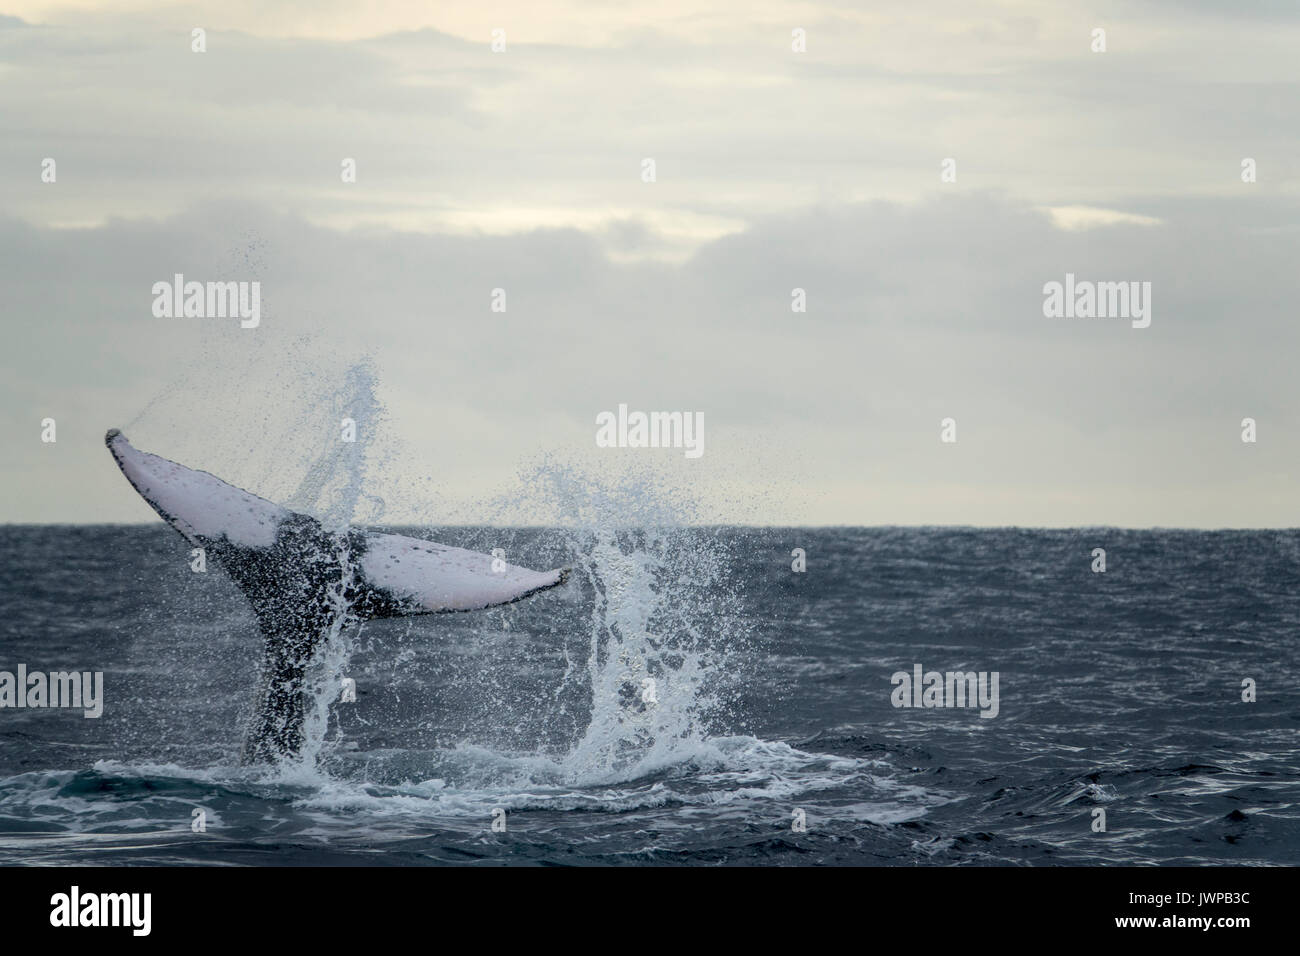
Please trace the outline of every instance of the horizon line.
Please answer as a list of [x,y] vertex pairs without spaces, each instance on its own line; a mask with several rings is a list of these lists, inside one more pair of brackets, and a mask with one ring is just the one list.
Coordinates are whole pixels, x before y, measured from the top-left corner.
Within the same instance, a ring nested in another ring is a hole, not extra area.
[[[1300,526],[1173,526],[1159,525],[1137,526],[1095,524],[1071,525],[1013,525],[935,524],[759,524],[732,522],[709,523],[618,525],[619,528],[665,527],[826,530],[837,529],[862,530],[962,530],[985,531],[1085,531],[1089,530],[1132,531],[1234,532],[1300,532]],[[503,524],[481,523],[396,523],[351,524],[356,528],[426,528],[467,529],[490,528],[525,530],[592,527],[579,524]],[[0,521],[0,528],[167,528],[166,523],[104,521],[90,522]]]

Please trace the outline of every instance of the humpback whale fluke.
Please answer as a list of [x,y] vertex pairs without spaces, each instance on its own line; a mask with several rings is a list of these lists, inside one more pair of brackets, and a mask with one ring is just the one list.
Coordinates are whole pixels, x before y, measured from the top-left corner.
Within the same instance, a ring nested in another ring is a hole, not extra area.
[[293,512],[211,476],[133,447],[119,429],[109,429],[105,441],[120,469],[141,497],[190,543],[205,550],[229,575],[248,598],[265,638],[265,674],[257,712],[244,742],[243,762],[273,761],[300,753],[303,742],[306,669],[331,628],[348,622],[375,618],[474,610],[510,603],[564,583],[568,570],[538,572],[503,563],[492,556],[410,537],[351,529],[329,532],[313,517]]

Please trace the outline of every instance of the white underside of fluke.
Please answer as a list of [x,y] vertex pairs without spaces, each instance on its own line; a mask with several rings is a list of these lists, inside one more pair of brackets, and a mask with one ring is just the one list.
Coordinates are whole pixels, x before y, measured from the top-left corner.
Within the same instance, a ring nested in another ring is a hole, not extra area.
[[[489,555],[405,536],[373,532],[366,534],[366,550],[357,563],[368,585],[388,591],[394,597],[414,606],[413,613],[474,610],[512,602],[565,580],[564,570],[538,572],[508,564]],[[105,440],[121,469],[140,495],[169,523],[196,545],[224,540],[240,548],[271,548],[275,543],[280,524],[294,514],[289,510],[231,485],[211,475],[134,448],[119,430],[110,431]]]
[[359,563],[368,582],[417,603],[428,611],[461,611],[478,609],[511,602],[539,590],[557,585],[563,580],[563,571],[537,572],[508,564],[489,555],[399,535],[372,533],[367,535],[367,550]]
[[108,433],[106,442],[124,474],[138,492],[160,515],[194,544],[200,544],[199,536],[214,542],[224,537],[238,547],[267,548],[274,544],[279,524],[292,513],[271,502],[232,486],[208,473],[194,470],[158,456],[140,451],[132,446],[123,434],[115,429]]

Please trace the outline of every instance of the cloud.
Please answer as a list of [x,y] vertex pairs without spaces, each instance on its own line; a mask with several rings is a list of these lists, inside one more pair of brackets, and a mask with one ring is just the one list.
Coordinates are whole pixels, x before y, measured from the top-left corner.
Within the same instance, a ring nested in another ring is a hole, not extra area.
[[[1263,2],[1224,12],[1124,3],[1045,10],[1039,3],[885,2],[861,10],[775,0],[699,13],[695,4],[435,7],[398,1],[369,6],[253,4],[109,5],[23,0],[0,25],[0,284],[9,320],[3,421],[13,453],[0,516],[39,521],[148,517],[114,476],[99,441],[107,425],[131,425],[141,443],[274,496],[291,495],[349,399],[338,386],[369,361],[388,415],[371,470],[396,515],[425,518],[427,495],[463,516],[535,456],[560,453],[595,473],[624,459],[595,452],[594,415],[617,406],[706,413],[706,458],[663,466],[719,520],[778,522],[1293,525],[1290,390],[1300,154],[1295,148],[1297,18]],[[263,283],[263,326],[152,317],[150,288],[175,274]],[[1043,318],[1042,287],[1070,273],[1084,280],[1152,282],[1153,325]],[[59,418],[58,446],[33,442],[44,416]],[[1260,443],[1243,446],[1236,431],[1243,416],[1259,419]],[[937,442],[942,418],[958,419],[957,445]],[[190,52],[190,29],[208,30],[207,53]],[[1107,29],[1107,53],[1090,52],[1094,27]],[[488,310],[495,288],[507,292],[508,313]],[[1243,158],[1257,161],[1258,182],[1240,181]],[[790,311],[793,288],[806,290],[808,312]],[[791,51],[793,28],[807,30],[807,53]],[[488,47],[496,27],[509,35],[506,53]],[[341,179],[343,160],[356,160],[356,183]],[[956,182],[940,181],[944,160],[955,161]],[[42,181],[44,160],[57,162],[57,181]],[[641,180],[644,159],[656,161],[656,181]]]
[[[634,16],[599,39],[556,31],[492,54],[487,35],[423,26],[395,7],[389,29],[347,41],[263,30],[255,10],[207,21],[163,10],[57,17],[50,25],[0,32],[0,113],[7,117],[5,149],[0,150],[0,208],[36,223],[100,224],[110,216],[174,215],[200,201],[256,201],[328,225],[507,234],[541,227],[606,228],[630,219],[650,221],[667,245],[647,253],[679,261],[700,245],[763,217],[821,205],[877,199],[916,201],[948,191],[995,191],[1050,207],[1090,206],[1128,212],[1138,198],[1240,194],[1240,160],[1248,155],[1260,163],[1259,193],[1288,194],[1300,179],[1291,129],[1300,98],[1291,63],[1300,25],[1283,22],[1245,36],[1224,33],[1203,17],[1147,19],[1136,6],[1109,24],[1110,52],[1088,52],[1089,19],[1041,15],[1033,5],[1007,5],[992,19],[958,3],[940,8],[944,15],[893,3],[860,15],[778,3],[759,19]],[[810,35],[807,54],[790,51],[790,25],[794,15]],[[208,53],[190,52],[191,23],[207,22]],[[57,187],[41,183],[39,162],[49,156],[60,164]],[[956,159],[957,184],[940,184],[940,162]],[[341,182],[342,159],[357,160],[357,183]],[[658,182],[640,181],[644,158],[656,159]]]
[[[500,237],[329,229],[255,206],[205,206],[163,221],[116,220],[94,230],[39,229],[12,219],[0,222],[0,292],[18,316],[6,357],[6,429],[15,459],[4,517],[89,520],[141,516],[115,482],[100,443],[103,428],[135,419],[158,450],[270,493],[295,488],[315,438],[285,454],[297,430],[332,429],[339,409],[322,406],[350,363],[368,356],[377,370],[398,460],[382,479],[399,518],[417,476],[434,475],[448,498],[471,502],[540,453],[554,453],[599,468],[628,453],[594,451],[594,416],[625,401],[633,408],[704,411],[709,450],[693,477],[721,520],[1005,524],[1289,524],[1295,511],[1277,487],[1296,468],[1299,446],[1284,439],[1295,411],[1287,363],[1299,345],[1294,320],[1296,235],[1272,227],[1297,211],[1265,203],[1229,214],[1220,203],[1164,203],[1156,225],[1119,221],[1087,231],[1065,231],[1030,205],[990,194],[914,204],[862,203],[763,219],[741,233],[709,242],[682,264],[617,259],[627,241],[652,242],[653,232],[630,223],[622,233],[545,230]],[[201,279],[260,280],[263,290],[263,326],[242,331],[232,319],[154,319],[150,286],[179,272]],[[1152,282],[1153,322],[1143,331],[1122,320],[1044,319],[1042,287],[1068,272],[1091,280]],[[772,510],[754,515],[724,504],[737,483],[763,490]],[[58,417],[63,437],[56,454],[35,439],[44,416]],[[1242,445],[1237,427],[1245,415],[1260,421],[1261,443]],[[958,419],[958,445],[939,444],[939,421]],[[808,312],[791,312],[791,289],[806,289]],[[489,310],[495,288],[507,290],[507,313]]]

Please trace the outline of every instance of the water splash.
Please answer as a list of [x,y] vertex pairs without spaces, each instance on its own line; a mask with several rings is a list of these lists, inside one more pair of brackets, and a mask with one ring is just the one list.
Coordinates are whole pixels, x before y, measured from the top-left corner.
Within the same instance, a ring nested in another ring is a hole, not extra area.
[[[287,506],[292,510],[310,512],[335,536],[336,551],[328,557],[340,567],[339,579],[329,588],[330,624],[315,653],[306,675],[306,691],[310,703],[305,715],[303,748],[297,757],[287,761],[286,772],[316,774],[327,743],[332,708],[341,696],[343,682],[361,627],[346,595],[355,589],[355,569],[348,528],[359,519],[359,509],[364,497],[368,455],[376,440],[383,417],[383,407],[377,396],[377,376],[370,360],[364,360],[349,367],[342,382],[329,399],[332,419],[324,423],[320,448]],[[352,420],[356,441],[341,441],[342,419]],[[336,737],[330,742],[336,746],[342,742],[342,729],[336,724]],[[382,513],[382,501],[378,509],[371,508],[370,521]]]
[[575,688],[588,699],[587,720],[552,768],[563,781],[582,786],[632,780],[693,760],[709,749],[709,734],[723,731],[730,692],[742,678],[743,668],[736,666],[751,638],[751,626],[739,615],[740,587],[730,570],[728,548],[714,531],[685,524],[696,511],[688,496],[667,494],[652,476],[632,472],[615,479],[594,477],[568,466],[547,460],[525,477],[527,493],[554,508],[565,527],[557,533],[574,569],[573,587],[581,588],[585,620],[563,639],[569,666],[555,695],[558,701]]
[[[568,667],[542,702],[550,711],[539,722],[569,727],[561,741],[551,732],[546,747],[520,726],[539,724],[538,715],[518,712],[539,702],[520,704],[507,679],[490,687],[495,699],[480,701],[486,720],[478,722],[475,738],[455,742],[461,746],[489,746],[502,755],[536,758],[536,778],[582,786],[634,780],[712,753],[709,734],[726,733],[729,692],[741,681],[740,654],[751,635],[739,612],[740,593],[723,539],[710,529],[691,526],[701,517],[691,494],[650,469],[599,475],[550,458],[522,475],[516,490],[486,508],[503,512],[523,502],[533,514],[550,509],[559,528],[547,534],[549,546],[566,554],[579,604],[555,612]],[[362,627],[346,601],[353,574],[345,528],[376,521],[384,504],[367,498],[363,490],[376,479],[373,455],[385,417],[373,364],[364,360],[346,369],[323,401],[300,415],[300,426],[315,444],[303,476],[285,502],[290,509],[311,514],[337,536],[340,580],[330,594],[331,622],[307,673],[309,696],[302,753],[276,771],[292,777],[329,778],[347,747],[336,709],[349,664],[362,639]],[[511,611],[478,617],[480,631],[509,626]],[[340,441],[339,422],[346,417],[356,422],[356,442]]]
[[[384,409],[377,396],[378,378],[371,361],[363,360],[347,368],[341,384],[327,397],[332,416],[326,421],[313,423],[312,431],[319,433],[318,446],[313,459],[297,488],[284,504],[291,510],[310,513],[319,519],[327,530],[341,532],[361,517],[358,513],[362,500],[376,501],[363,495],[368,461],[384,419]],[[341,441],[342,420],[351,419],[355,426],[355,441]],[[377,521],[384,511],[381,503],[364,517],[369,521]]]
[[[359,636],[360,624],[346,596],[354,588],[355,576],[353,557],[348,535],[340,535],[336,557],[341,569],[340,579],[327,591],[331,614],[329,630],[318,647],[305,679],[306,689],[311,705],[305,714],[303,746],[296,762],[311,770],[318,768],[329,729],[333,704],[340,699],[344,679],[353,650],[355,637]],[[335,746],[343,741],[341,727],[336,724]]]

